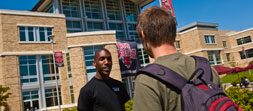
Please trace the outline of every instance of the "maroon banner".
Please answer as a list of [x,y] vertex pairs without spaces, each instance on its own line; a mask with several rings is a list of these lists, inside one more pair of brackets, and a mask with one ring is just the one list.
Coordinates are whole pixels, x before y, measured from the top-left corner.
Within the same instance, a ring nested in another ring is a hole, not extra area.
[[173,7],[171,0],[162,0],[162,7],[169,9],[175,18],[175,15]]
[[64,67],[63,57],[63,53],[60,51],[58,51],[54,53],[55,59],[55,60],[57,67]]
[[122,76],[133,76],[137,73],[136,72],[139,68],[140,67],[138,59],[138,54],[137,43],[134,41],[127,41],[117,40],[117,48],[119,61],[120,67],[120,69]]

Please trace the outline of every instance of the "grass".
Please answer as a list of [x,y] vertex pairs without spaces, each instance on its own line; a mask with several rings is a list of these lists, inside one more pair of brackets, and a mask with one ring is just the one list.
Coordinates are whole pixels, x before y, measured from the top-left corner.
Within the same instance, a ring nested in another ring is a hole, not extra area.
[[228,74],[225,76],[221,78],[222,83],[231,83],[235,81],[240,81],[242,77],[247,77],[252,83],[253,81],[253,69],[251,69],[251,75],[250,77],[249,71],[235,73],[233,74]]

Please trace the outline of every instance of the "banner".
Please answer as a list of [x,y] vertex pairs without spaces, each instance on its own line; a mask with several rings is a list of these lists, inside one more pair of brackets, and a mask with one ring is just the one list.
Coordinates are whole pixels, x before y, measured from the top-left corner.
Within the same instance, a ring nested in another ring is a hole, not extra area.
[[171,0],[162,0],[162,7],[169,9],[172,13],[175,18],[175,15],[173,7]]
[[56,65],[58,67],[64,67],[63,57],[63,53],[60,51],[54,53]]
[[117,49],[119,61],[120,69],[122,76],[134,76],[139,68],[140,68],[138,57],[138,53],[137,44],[135,41],[127,41],[117,40]]

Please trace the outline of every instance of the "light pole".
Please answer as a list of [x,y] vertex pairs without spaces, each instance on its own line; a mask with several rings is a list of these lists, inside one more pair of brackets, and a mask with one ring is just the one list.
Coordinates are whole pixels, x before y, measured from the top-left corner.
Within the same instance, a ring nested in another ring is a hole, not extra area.
[[54,69],[54,73],[56,84],[57,100],[59,109],[59,111],[61,111],[60,101],[59,94],[58,85],[58,81],[56,71],[55,57],[54,54],[54,35],[49,35],[48,38],[50,38],[51,42],[52,49],[53,53],[53,59]]

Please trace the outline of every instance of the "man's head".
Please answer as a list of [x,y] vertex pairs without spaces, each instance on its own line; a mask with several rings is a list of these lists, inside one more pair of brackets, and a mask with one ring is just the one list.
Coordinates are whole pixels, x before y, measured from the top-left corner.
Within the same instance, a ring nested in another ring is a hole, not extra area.
[[93,64],[96,68],[96,74],[97,72],[96,77],[99,79],[108,79],[111,71],[112,65],[112,59],[111,54],[108,50],[103,48],[104,49],[100,49],[96,51],[94,58]]
[[162,45],[163,44],[167,44],[174,45],[176,34],[176,23],[177,25],[175,18],[173,17],[171,12],[167,9],[159,7],[150,7],[146,9],[138,16],[137,25],[137,29],[136,29],[138,36],[142,39],[144,47],[149,54],[153,52],[149,52],[150,50],[150,45],[153,47],[157,47]]

